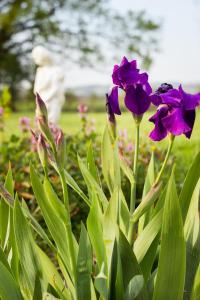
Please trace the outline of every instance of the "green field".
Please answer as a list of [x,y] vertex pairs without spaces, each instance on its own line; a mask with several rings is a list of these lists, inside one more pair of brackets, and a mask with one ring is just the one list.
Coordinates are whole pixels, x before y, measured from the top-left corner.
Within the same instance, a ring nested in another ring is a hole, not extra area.
[[[200,149],[200,136],[199,132],[200,118],[200,111],[198,111],[195,125],[192,136],[190,140],[186,139],[184,136],[177,137],[175,142],[174,149],[176,153],[177,157],[184,157],[184,161],[189,162]],[[80,130],[81,123],[79,115],[76,113],[68,113],[63,113],[61,118],[60,125],[64,132],[68,134],[74,134]],[[28,113],[27,114],[23,113],[13,113],[5,120],[5,131],[4,136],[7,137],[13,134],[20,134],[19,125],[19,118],[23,116],[27,116],[31,118],[33,127],[34,125],[34,114]],[[149,116],[153,113],[147,113],[142,121],[141,132],[142,139],[146,141],[148,139],[151,144],[157,147],[165,147],[167,143],[167,139],[161,142],[157,143],[151,142],[148,135],[153,126],[148,120]],[[117,118],[118,126],[119,129],[127,128],[129,137],[134,137],[134,122],[132,117],[130,113],[124,113]],[[96,126],[97,132],[101,134],[105,125],[106,119],[106,113],[91,113],[87,115],[89,119],[96,119]]]

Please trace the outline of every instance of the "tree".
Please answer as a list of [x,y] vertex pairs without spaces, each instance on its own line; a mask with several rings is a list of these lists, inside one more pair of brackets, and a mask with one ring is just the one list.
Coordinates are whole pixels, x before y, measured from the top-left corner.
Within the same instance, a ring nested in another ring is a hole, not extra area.
[[157,45],[156,33],[159,29],[159,25],[149,19],[144,12],[137,13],[130,11],[123,15],[111,10],[109,5],[109,1],[101,0],[12,0],[0,0],[0,83],[5,83],[13,88],[24,79],[31,79],[32,70],[30,66],[30,62],[29,55],[34,45],[42,43],[53,45],[54,51],[63,52],[70,62],[86,65],[104,66],[103,62],[111,59],[122,53],[136,55],[142,57],[145,63],[150,65],[153,53],[156,49]]

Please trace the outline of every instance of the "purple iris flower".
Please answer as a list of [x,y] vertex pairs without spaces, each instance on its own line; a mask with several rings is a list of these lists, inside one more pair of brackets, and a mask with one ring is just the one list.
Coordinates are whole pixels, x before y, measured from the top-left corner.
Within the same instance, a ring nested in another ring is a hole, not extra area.
[[116,86],[112,88],[110,92],[106,94],[107,103],[106,101],[106,103],[108,115],[109,121],[113,123],[115,122],[115,114],[120,115],[121,115],[120,106],[119,108],[118,93],[118,87]]
[[170,133],[174,136],[184,134],[188,138],[190,138],[193,129],[195,118],[195,109],[200,103],[200,93],[194,95],[186,93],[180,84],[179,89],[173,89],[173,86],[168,85],[165,90],[159,89],[156,92],[156,99],[158,107],[157,112],[148,120],[156,125],[153,130],[150,134],[150,138],[155,141],[159,141],[163,139]]
[[[150,95],[152,91],[151,87],[148,81],[148,73],[140,73],[140,71],[137,67],[137,63],[136,60],[128,61],[126,57],[123,57],[122,61],[121,61],[120,65],[115,65],[113,71],[112,78],[115,85],[115,89],[121,88],[125,93],[125,105],[133,114],[138,115],[142,115],[146,111],[147,111],[151,103]],[[115,103],[118,103],[118,95],[115,90]]]

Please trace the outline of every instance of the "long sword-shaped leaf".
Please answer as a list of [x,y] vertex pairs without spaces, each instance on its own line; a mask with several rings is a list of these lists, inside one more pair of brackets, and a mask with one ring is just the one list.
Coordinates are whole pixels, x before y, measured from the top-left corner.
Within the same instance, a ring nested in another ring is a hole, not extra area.
[[41,209],[44,219],[51,234],[56,244],[58,251],[60,254],[64,262],[71,277],[73,278],[75,274],[72,273],[71,264],[71,260],[69,254],[68,241],[67,236],[66,225],[60,217],[58,213],[55,209],[49,202],[46,198],[45,192],[44,191],[43,186],[37,174],[31,165],[30,171],[33,190],[37,201]]
[[14,228],[17,247],[18,254],[23,275],[24,280],[23,287],[24,294],[31,299],[33,295],[35,279],[36,279],[36,275],[40,270],[39,265],[35,251],[35,246],[33,238],[31,233],[30,228],[26,220],[20,207],[19,201],[15,199],[14,212]]
[[108,204],[107,198],[106,197],[102,189],[91,174],[88,169],[80,158],[78,156],[78,161],[80,169],[86,183],[87,184],[88,192],[90,195],[90,196],[95,193],[97,196],[98,194],[98,198],[100,201],[101,205],[102,205],[104,210],[105,210]]
[[180,198],[180,204],[182,212],[183,222],[185,222],[185,220],[190,203],[191,198],[196,185],[200,177],[200,152],[199,152],[196,157],[191,166],[188,172],[182,189],[180,195],[179,200]]
[[145,228],[136,240],[134,244],[134,251],[138,261],[140,263],[143,259],[152,243],[158,234],[161,228],[163,210],[161,209],[153,218]]
[[103,218],[100,207],[99,208],[99,203],[95,196],[93,198],[92,208],[91,206],[87,221],[87,225],[88,233],[97,259],[97,263],[100,270],[102,265],[104,262],[106,273],[107,271],[107,266],[106,251],[103,238],[102,219]]
[[[9,208],[11,203],[13,204],[11,200],[9,204],[4,198],[5,201],[0,201],[0,218],[1,222],[0,231],[0,238],[2,247],[3,247],[4,249],[7,244],[9,236],[9,232],[10,228],[9,223]],[[3,188],[2,191],[4,190],[4,195],[6,195],[6,191],[8,191],[7,195],[11,195],[10,200],[14,195],[14,185],[11,168],[9,168],[6,178],[5,183],[5,188],[1,187]]]
[[161,241],[161,247],[156,281],[154,293],[153,300],[183,300],[185,273],[186,256],[185,258],[185,243],[184,238],[183,225],[180,207],[175,184],[173,171],[168,184],[168,185],[163,214],[162,228]]
[[88,206],[91,206],[91,203],[89,199],[80,188],[76,182],[66,170],[65,171],[65,178],[68,185],[83,199]]
[[3,300],[23,300],[19,287],[15,281],[11,274],[2,262],[0,262],[0,298]]
[[144,198],[143,200],[138,206],[135,210],[131,217],[131,222],[132,222],[136,223],[138,220],[151,206],[158,198],[161,191],[162,184],[160,184],[156,186],[153,186]]
[[87,155],[87,165],[90,172],[94,178],[98,183],[100,186],[101,184],[100,179],[97,167],[96,166],[94,156],[93,150],[92,143],[90,143],[88,148]]
[[91,283],[92,263],[92,251],[89,239],[87,233],[87,232],[83,224],[81,226],[81,231],[79,244],[79,248],[77,262],[77,296],[78,300],[83,300],[87,299],[90,300],[91,298],[91,291],[90,287]]
[[196,273],[194,282],[193,287],[191,300],[200,300],[200,263],[199,265]]
[[200,227],[198,207],[199,203],[200,187],[200,181],[199,181],[193,193],[190,205],[186,219],[184,227],[184,230],[186,242],[186,273],[184,299],[188,299],[191,295],[192,288],[194,280],[195,275],[200,261]]

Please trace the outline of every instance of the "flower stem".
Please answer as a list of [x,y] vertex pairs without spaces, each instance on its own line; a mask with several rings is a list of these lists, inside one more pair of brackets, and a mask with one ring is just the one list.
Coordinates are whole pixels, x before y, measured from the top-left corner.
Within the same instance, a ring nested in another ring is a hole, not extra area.
[[[133,171],[134,177],[134,181],[132,185],[131,186],[131,190],[130,207],[130,211],[131,215],[133,213],[135,209],[136,197],[137,176],[138,174],[138,163],[139,145],[139,140],[140,126],[140,122],[136,122],[136,131],[135,142],[134,159]],[[132,240],[134,225],[132,222],[129,226],[128,239],[131,245],[132,244]]]
[[171,135],[169,137],[169,142],[168,149],[166,154],[165,159],[161,168],[160,172],[159,172],[154,184],[155,185],[157,185],[160,181],[162,176],[167,164],[170,154],[172,149],[175,136]]
[[131,191],[130,211],[131,213],[133,212],[135,208],[136,194],[136,186],[137,182],[138,168],[138,163],[139,145],[139,138],[140,124],[136,124],[136,131],[135,142],[134,159],[133,171],[134,177],[134,183],[132,184]]

